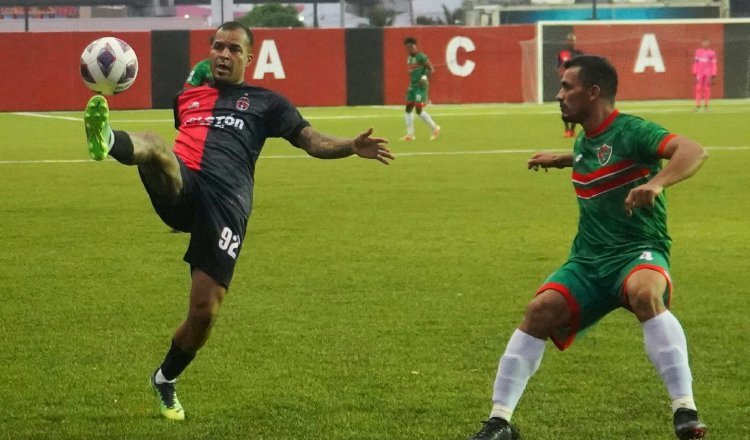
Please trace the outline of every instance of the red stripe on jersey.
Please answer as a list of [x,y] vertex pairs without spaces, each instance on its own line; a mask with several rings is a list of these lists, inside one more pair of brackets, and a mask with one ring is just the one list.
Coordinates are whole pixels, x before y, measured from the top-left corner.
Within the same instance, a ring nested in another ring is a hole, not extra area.
[[587,138],[592,138],[600,134],[605,131],[619,114],[619,110],[614,109],[607,119],[595,129],[591,132],[586,132],[585,134]]
[[592,188],[582,188],[576,187],[575,190],[578,197],[585,199],[589,199],[602,194],[606,192],[637,180],[650,174],[650,170],[647,168],[643,168],[634,170],[615,179],[603,183]]
[[200,170],[204,151],[205,143],[210,127],[205,121],[212,116],[214,107],[218,97],[218,89],[206,86],[200,86],[183,91],[177,99],[178,134],[175,140],[174,152],[185,164],[190,170]]
[[657,150],[657,154],[659,157],[663,157],[663,153],[666,147],[667,143],[673,139],[678,136],[675,134],[669,134],[664,137],[664,138],[660,143],[660,144]]
[[635,161],[629,160],[623,160],[623,161],[601,168],[591,173],[586,174],[582,174],[575,172],[572,173],[572,180],[577,183],[583,184],[587,184],[598,179],[617,173],[633,166]]

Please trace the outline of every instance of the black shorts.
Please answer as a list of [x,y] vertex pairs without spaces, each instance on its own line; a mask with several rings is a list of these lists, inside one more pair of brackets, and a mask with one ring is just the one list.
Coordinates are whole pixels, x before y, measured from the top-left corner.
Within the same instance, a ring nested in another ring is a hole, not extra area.
[[192,234],[184,259],[191,266],[191,270],[198,268],[228,288],[232,278],[235,265],[243,243],[249,214],[243,213],[223,200],[201,176],[186,167],[182,161],[178,158],[184,188],[175,204],[165,204],[156,198],[139,169],[140,176],[157,214],[169,227]]

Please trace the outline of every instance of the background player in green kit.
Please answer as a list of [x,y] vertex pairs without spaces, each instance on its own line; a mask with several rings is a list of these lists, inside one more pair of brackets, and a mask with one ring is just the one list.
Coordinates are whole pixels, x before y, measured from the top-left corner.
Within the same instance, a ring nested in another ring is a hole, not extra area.
[[414,119],[412,110],[416,108],[416,113],[431,129],[431,140],[436,139],[440,132],[440,128],[432,119],[424,109],[428,102],[429,77],[434,73],[434,68],[426,54],[417,49],[417,40],[412,37],[408,37],[403,41],[408,54],[407,63],[409,71],[410,82],[406,94],[405,120],[406,122],[407,134],[400,140],[410,141],[415,139],[414,128]]
[[201,86],[210,83],[212,78],[211,69],[211,64],[210,59],[207,58],[195,64],[195,65],[190,72],[184,86],[186,88]]
[[[529,169],[573,167],[572,178],[580,210],[579,227],[568,260],[545,281],[528,307],[523,320],[510,339],[500,361],[493,389],[493,405],[489,420],[471,440],[508,440],[521,438],[509,421],[529,379],[539,367],[548,337],[562,351],[574,341],[577,333],[591,326],[611,311],[623,307],[633,313],[641,324],[647,353],[665,384],[672,402],[675,435],[681,440],[698,439],[705,437],[706,426],[699,420],[692,392],[692,379],[685,335],[680,323],[668,309],[672,286],[669,271],[670,238],[667,232],[664,189],[693,175],[707,157],[702,147],[690,139],[672,134],[658,125],[634,116],[622,114],[614,107],[618,80],[614,67],[604,58],[586,55],[566,61],[558,97],[563,119],[581,124],[585,133],[577,138],[572,154],[536,153],[528,162]],[[661,159],[668,159],[668,164],[662,168]]]

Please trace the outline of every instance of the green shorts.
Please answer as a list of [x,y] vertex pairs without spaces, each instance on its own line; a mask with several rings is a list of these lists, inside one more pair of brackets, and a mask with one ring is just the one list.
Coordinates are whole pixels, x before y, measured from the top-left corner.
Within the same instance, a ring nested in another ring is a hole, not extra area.
[[625,289],[626,281],[631,274],[640,269],[649,269],[659,272],[666,278],[667,286],[663,298],[664,303],[668,308],[671,302],[672,284],[669,272],[669,260],[667,255],[660,251],[639,251],[591,262],[584,262],[571,258],[557,270],[549,276],[537,292],[537,295],[548,289],[558,291],[565,297],[572,316],[570,327],[556,331],[551,338],[559,350],[564,350],[571,345],[578,333],[592,326],[603,317],[612,311],[621,307],[627,307],[627,293]]
[[422,107],[426,105],[428,101],[428,88],[418,86],[410,85],[406,93],[406,102],[409,104],[414,104],[417,106]]

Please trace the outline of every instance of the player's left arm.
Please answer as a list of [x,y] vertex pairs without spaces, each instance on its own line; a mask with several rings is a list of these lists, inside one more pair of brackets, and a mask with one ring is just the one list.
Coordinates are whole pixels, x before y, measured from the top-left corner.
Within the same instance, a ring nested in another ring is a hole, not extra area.
[[429,81],[431,77],[435,71],[434,67],[429,59],[425,59],[423,64],[422,64],[424,68],[422,77],[420,79],[420,84],[422,87],[426,87],[429,85]]
[[625,212],[631,216],[633,208],[648,207],[653,206],[656,198],[664,189],[673,185],[694,175],[709,156],[701,145],[694,141],[683,136],[675,136],[670,138],[660,150],[660,156],[668,161],[667,165],[648,182],[631,190],[625,200]]
[[391,152],[386,146],[388,142],[385,138],[372,137],[373,128],[371,127],[354,138],[348,139],[343,139],[318,132],[312,126],[306,126],[300,132],[296,139],[294,144],[307,152],[310,156],[323,159],[336,159],[356,155],[363,158],[374,159],[388,166],[390,160],[395,159]]

